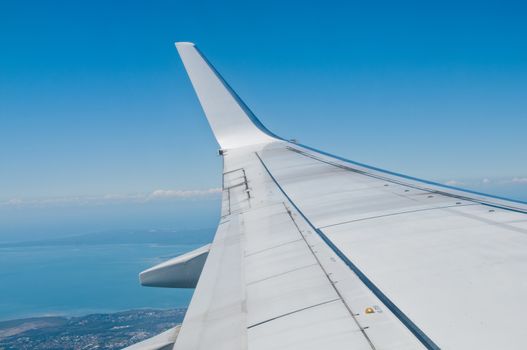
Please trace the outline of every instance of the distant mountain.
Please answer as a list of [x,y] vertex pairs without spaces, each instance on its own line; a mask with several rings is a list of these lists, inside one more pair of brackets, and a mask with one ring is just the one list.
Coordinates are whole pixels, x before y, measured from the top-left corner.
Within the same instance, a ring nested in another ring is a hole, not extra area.
[[5,350],[54,349],[74,350],[81,349],[96,349],[109,350],[120,349],[153,336],[182,322],[186,309],[176,309],[172,310],[135,310],[106,314],[94,314],[81,317],[40,317],[0,322],[0,349]]
[[211,242],[214,236],[215,229],[208,229],[180,230],[118,230],[106,231],[42,240],[29,241],[6,243],[0,244],[0,248],[5,247],[23,247],[44,246],[73,245],[77,246],[82,245],[119,244],[172,244],[176,245],[191,244],[205,244]]

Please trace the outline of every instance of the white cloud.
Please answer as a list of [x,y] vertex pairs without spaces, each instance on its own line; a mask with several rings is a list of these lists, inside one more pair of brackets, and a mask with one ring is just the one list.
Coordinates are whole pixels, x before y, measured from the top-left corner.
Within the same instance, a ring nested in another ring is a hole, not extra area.
[[461,182],[456,180],[450,180],[444,183],[447,185],[452,186],[461,186],[465,184]]
[[36,206],[59,205],[99,205],[115,203],[137,203],[154,201],[158,200],[202,198],[218,196],[222,191],[220,187],[200,190],[156,190],[150,193],[126,194],[108,194],[96,196],[68,196],[56,197],[34,198],[25,199],[16,197],[4,201],[0,201],[0,206]]
[[499,184],[502,185],[520,185],[527,184],[527,177],[514,177],[512,178],[503,178],[496,182]]
[[5,202],[7,204],[15,205],[20,204],[23,202],[20,198],[12,198]]
[[509,182],[520,184],[527,184],[527,177],[515,177]]
[[148,197],[152,199],[159,198],[187,198],[209,196],[216,195],[222,192],[221,188],[210,188],[212,189],[200,190],[156,190],[152,192]]
[[482,181],[483,184],[488,184],[492,181],[490,179],[486,178],[485,177]]

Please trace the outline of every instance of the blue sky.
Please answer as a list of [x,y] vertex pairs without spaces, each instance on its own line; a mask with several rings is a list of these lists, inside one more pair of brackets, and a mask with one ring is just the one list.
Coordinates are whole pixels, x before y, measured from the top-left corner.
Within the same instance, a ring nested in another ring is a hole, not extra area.
[[[452,183],[514,197],[527,198],[527,164],[525,160],[527,115],[527,6],[522,1],[426,2],[421,1],[385,2],[324,1],[316,5],[304,2],[96,1],[0,1],[0,203],[38,203],[40,208],[58,202],[70,207],[77,199],[99,202],[108,196],[151,196],[154,191],[205,190],[220,187],[221,160],[216,155],[216,145],[172,42],[194,41],[267,127],[279,135],[358,161],[428,179]],[[11,210],[3,208],[0,214],[12,218]],[[53,211],[54,220],[60,220],[60,212]]]

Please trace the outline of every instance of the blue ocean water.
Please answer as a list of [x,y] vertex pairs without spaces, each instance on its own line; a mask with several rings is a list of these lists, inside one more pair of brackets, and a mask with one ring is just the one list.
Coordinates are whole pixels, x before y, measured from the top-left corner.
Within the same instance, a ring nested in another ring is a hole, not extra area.
[[0,320],[47,315],[77,315],[98,312],[108,312],[138,308],[175,308],[188,306],[193,290],[189,289],[172,289],[141,287],[138,281],[138,273],[147,268],[171,257],[196,248],[198,244],[147,244],[138,244],[47,245],[0,247]]

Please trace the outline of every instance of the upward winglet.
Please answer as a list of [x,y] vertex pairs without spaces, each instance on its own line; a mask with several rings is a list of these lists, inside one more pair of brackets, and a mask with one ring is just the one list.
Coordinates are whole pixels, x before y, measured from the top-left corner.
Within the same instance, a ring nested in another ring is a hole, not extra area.
[[280,139],[265,128],[262,124],[202,54],[192,42],[176,42],[175,44],[196,93],[217,141],[222,149],[231,149],[249,145],[276,141]]

